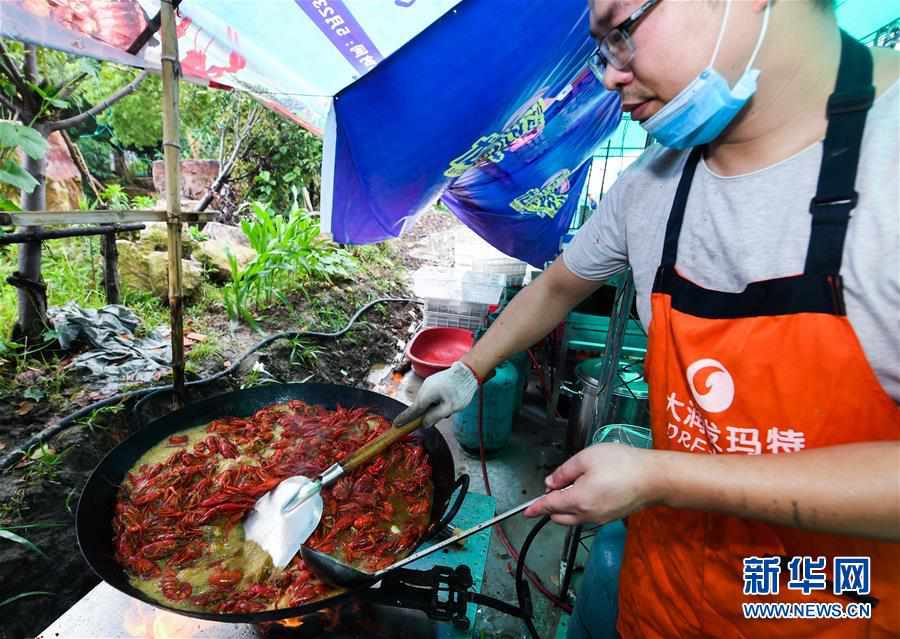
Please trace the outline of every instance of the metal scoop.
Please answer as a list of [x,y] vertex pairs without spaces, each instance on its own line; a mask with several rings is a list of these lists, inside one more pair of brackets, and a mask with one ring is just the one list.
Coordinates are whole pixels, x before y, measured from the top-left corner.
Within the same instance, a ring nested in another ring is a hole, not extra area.
[[305,541],[309,538],[318,526],[323,510],[323,504],[320,493],[321,489],[374,458],[394,443],[420,427],[424,418],[420,417],[402,426],[391,428],[338,463],[333,464],[313,480],[299,475],[286,478],[273,490],[259,498],[243,523],[246,538],[255,542],[271,556],[275,567],[280,568],[287,566]]
[[377,582],[384,574],[411,563],[462,539],[466,538],[498,523],[524,510],[544,496],[541,495],[477,525],[454,535],[434,545],[419,551],[387,567],[372,573],[362,571],[341,562],[333,557],[306,546],[300,548],[301,555],[304,561],[313,571],[319,577],[332,585],[351,588]]

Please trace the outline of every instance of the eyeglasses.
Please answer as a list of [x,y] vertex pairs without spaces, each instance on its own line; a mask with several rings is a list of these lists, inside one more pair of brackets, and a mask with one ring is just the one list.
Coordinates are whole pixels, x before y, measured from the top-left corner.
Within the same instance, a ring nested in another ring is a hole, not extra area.
[[647,0],[626,19],[608,31],[600,41],[596,49],[591,56],[588,64],[598,81],[603,82],[603,77],[608,64],[619,70],[626,70],[635,56],[636,47],[631,37],[632,32],[636,25],[661,0]]

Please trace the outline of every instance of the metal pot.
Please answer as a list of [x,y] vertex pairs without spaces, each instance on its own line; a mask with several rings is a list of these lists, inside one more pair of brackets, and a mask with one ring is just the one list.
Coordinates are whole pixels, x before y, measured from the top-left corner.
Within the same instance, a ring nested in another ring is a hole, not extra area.
[[[84,487],[76,514],[76,535],[84,558],[97,575],[118,590],[143,602],[178,614],[215,621],[234,623],[255,623],[299,616],[336,604],[348,598],[353,592],[331,596],[294,607],[251,613],[219,613],[178,609],[153,598],[134,587],[114,556],[112,523],[118,489],[126,474],[143,453],[176,432],[226,416],[248,416],[262,408],[295,399],[334,410],[337,406],[364,407],[391,420],[406,407],[401,402],[375,392],[337,385],[336,384],[270,384],[224,394],[194,403],[150,423],[110,451],[95,469]],[[432,469],[433,496],[430,526],[417,545],[444,528],[458,511],[468,485],[468,476],[464,475],[454,481],[455,469],[451,452],[441,433],[434,427],[415,431],[410,437],[419,441],[427,452]],[[455,501],[450,497],[460,487]]]
[[633,368],[624,371],[620,362],[618,385],[612,391],[609,408],[603,424],[617,423],[650,428],[649,389],[642,372]]
[[569,410],[566,444],[568,453],[577,452],[585,447],[598,427],[606,423],[624,423],[649,427],[649,406],[647,385],[643,378],[642,366],[626,360],[620,360],[607,408],[600,406],[602,391],[601,377],[603,358],[593,358],[582,361],[575,370],[580,388],[573,389],[564,385],[561,390],[568,396],[577,400],[577,404]]

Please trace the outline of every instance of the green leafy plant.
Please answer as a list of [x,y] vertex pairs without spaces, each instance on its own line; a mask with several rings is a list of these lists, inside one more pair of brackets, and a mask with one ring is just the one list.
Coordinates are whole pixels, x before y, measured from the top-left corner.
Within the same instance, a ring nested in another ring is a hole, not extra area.
[[289,341],[290,349],[289,361],[291,365],[309,369],[317,363],[320,350],[310,342],[301,338],[296,338]]
[[256,362],[251,369],[246,375],[239,389],[245,389],[266,384],[277,383],[280,381],[267,370],[261,362]]
[[189,235],[191,239],[198,243],[208,240],[208,236],[204,233],[198,228],[194,226],[190,226],[188,229]]
[[7,605],[12,603],[20,599],[36,596],[52,596],[56,594],[49,591],[30,591],[28,592],[20,593],[11,597],[7,598],[0,602],[0,608]]
[[22,545],[46,559],[47,555],[38,547],[32,542],[26,538],[12,531],[31,529],[52,528],[64,527],[67,524],[60,522],[43,522],[28,524],[12,525],[0,527],[0,538]]
[[[38,132],[31,128],[15,122],[0,121],[0,182],[30,194],[38,184],[37,180],[21,166],[15,157],[15,148],[21,148],[25,154],[34,159],[40,159],[47,153],[48,143]],[[20,210],[18,206],[8,198],[0,197],[0,209],[10,211]]]
[[[134,209],[143,210],[148,210],[153,209],[156,204],[156,198],[145,195],[137,195],[132,198],[132,205]],[[193,226],[190,230],[195,230]]]
[[73,504],[77,503],[77,499],[79,492],[77,486],[73,486],[68,492],[65,501],[65,507],[67,511],[70,515],[74,515],[75,513],[73,508]]
[[296,189],[293,206],[286,215],[277,214],[268,204],[257,202],[250,205],[251,216],[241,221],[241,227],[257,256],[242,268],[233,254],[228,253],[231,279],[223,289],[223,298],[229,318],[233,321],[242,321],[254,327],[258,324],[254,312],[276,301],[287,303],[286,295],[311,280],[330,282],[334,279],[346,277],[356,269],[357,263],[350,253],[321,238],[317,220],[296,204]]
[[0,528],[0,538],[19,544],[38,554],[47,560],[47,555],[38,547],[33,542],[11,531],[18,528],[14,526],[12,527]]
[[[31,541],[13,531],[26,529],[39,528],[61,527],[66,525],[62,523],[47,522],[49,523],[24,524],[22,525],[0,527],[0,539],[4,539],[23,546],[47,560],[50,560],[43,551]],[[55,593],[47,591],[30,591],[17,594],[0,601],[0,608],[24,598],[36,596],[53,596]]]
[[186,365],[191,372],[199,372],[199,364],[216,358],[222,361],[222,347],[218,335],[214,333],[206,332],[206,340],[193,345],[186,355]]
[[86,428],[93,434],[97,431],[107,429],[103,423],[105,417],[117,415],[124,410],[124,404],[114,404],[99,408],[77,422],[80,425]]
[[22,344],[0,337],[0,358],[13,357],[23,348]]
[[250,306],[253,290],[259,277],[262,266],[258,259],[254,260],[244,268],[240,267],[235,256],[225,247],[229,263],[231,279],[222,289],[223,301],[229,319],[236,322],[243,322],[256,329],[258,325]]
[[59,478],[59,474],[66,451],[56,451],[45,443],[43,443],[30,449],[27,453],[26,477],[30,479],[44,479],[50,481],[57,481]]
[[309,191],[314,207],[319,199],[322,140],[290,121],[271,111],[264,111],[255,126],[245,154],[237,164],[235,175],[247,176],[240,180],[246,199],[270,202],[277,210],[286,210],[290,208],[294,197],[293,190],[305,186]]
[[143,158],[137,158],[128,164],[128,171],[135,176],[149,176],[151,171],[151,166],[149,161]]
[[108,180],[116,175],[111,165],[111,160],[113,152],[113,147],[109,142],[101,140],[89,135],[84,135],[76,139],[76,143],[80,150],[91,173],[97,178],[102,181]]
[[107,185],[100,194],[102,199],[110,209],[115,209],[122,210],[131,208],[131,203],[128,195],[120,184],[111,183]]

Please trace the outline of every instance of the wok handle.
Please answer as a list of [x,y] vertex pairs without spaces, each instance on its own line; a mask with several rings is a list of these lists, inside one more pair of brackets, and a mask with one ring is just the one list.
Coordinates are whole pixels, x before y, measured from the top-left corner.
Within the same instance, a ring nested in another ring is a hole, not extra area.
[[457,496],[454,502],[445,512],[439,521],[433,524],[431,528],[422,541],[430,539],[450,524],[460,509],[467,493],[470,482],[470,476],[467,474],[461,474],[455,481],[450,492],[451,496],[458,490]]
[[372,459],[394,443],[421,427],[423,423],[423,417],[420,417],[400,427],[392,427],[370,442],[354,452],[346,458],[339,462],[345,473],[348,473]]

